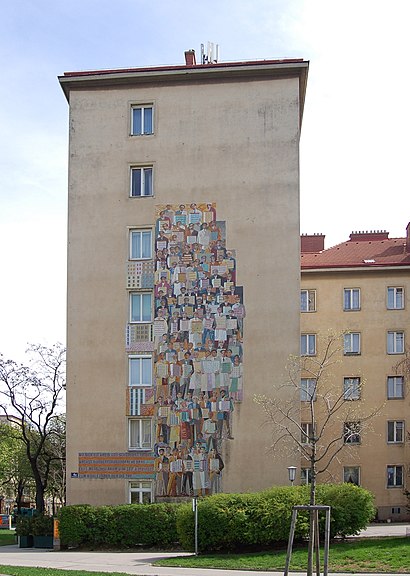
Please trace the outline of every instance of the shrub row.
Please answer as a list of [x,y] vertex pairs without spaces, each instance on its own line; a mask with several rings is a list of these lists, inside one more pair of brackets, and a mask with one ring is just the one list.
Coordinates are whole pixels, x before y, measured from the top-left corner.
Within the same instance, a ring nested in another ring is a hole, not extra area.
[[[191,504],[163,504],[92,507],[87,505],[64,507],[60,513],[60,537],[63,545],[126,547],[138,545],[168,548],[178,543],[183,549],[190,550],[194,549],[194,516]],[[234,550],[238,548],[260,549],[276,545],[288,539],[293,505],[309,504],[309,486],[275,487],[259,493],[245,494],[219,494],[200,499],[198,503],[198,546],[200,551]],[[334,485],[317,486],[317,504],[331,505],[331,537],[356,534],[372,520],[375,512],[372,494],[364,489],[350,484]],[[307,536],[309,528],[308,513],[300,512],[298,516],[295,538],[300,539]],[[324,518],[321,514],[321,531],[324,532]]]

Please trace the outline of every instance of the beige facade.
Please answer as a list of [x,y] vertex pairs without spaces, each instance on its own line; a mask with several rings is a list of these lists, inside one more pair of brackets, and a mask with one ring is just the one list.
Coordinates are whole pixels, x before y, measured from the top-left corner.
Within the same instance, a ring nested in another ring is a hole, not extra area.
[[[299,138],[308,65],[305,61],[264,61],[247,63],[215,64],[66,74],[59,79],[70,105],[68,271],[67,457],[68,503],[115,504],[214,491],[252,491],[287,482],[287,456],[277,465],[268,453],[269,440],[260,408],[252,401],[255,394],[269,393],[274,378],[283,371],[284,359],[299,351],[300,313],[295,305],[299,294]],[[182,488],[185,465],[202,432],[207,442],[202,459],[193,457],[193,486]],[[219,452],[225,466],[211,486],[212,466],[208,453],[213,449]],[[238,358],[224,374],[221,361],[232,346]],[[196,380],[181,367],[187,350],[191,354]],[[184,270],[177,275],[171,256],[179,250],[178,259],[186,257]],[[178,300],[184,283],[194,299],[185,305]],[[159,436],[165,435],[168,459],[160,458]],[[201,401],[201,418],[192,402],[196,393]],[[229,409],[222,403],[221,389],[231,398]],[[208,305],[212,321],[205,334],[205,318]],[[177,332],[170,326],[174,311],[179,322]],[[199,333],[194,326],[198,313],[203,324]],[[235,307],[235,303],[247,311],[244,320]],[[190,324],[181,325],[186,310]],[[191,263],[204,257],[203,266]],[[161,298],[169,297],[162,307]]]
[[[336,395],[342,393],[348,379],[353,379],[354,394],[350,405],[361,404],[360,412],[368,416],[378,409],[378,414],[363,424],[363,431],[338,454],[331,467],[317,480],[353,481],[370,490],[375,496],[379,519],[396,521],[409,519],[403,489],[409,486],[410,449],[408,440],[409,412],[408,384],[405,370],[397,365],[405,361],[409,335],[410,247],[408,226],[407,237],[390,239],[386,232],[373,232],[353,233],[348,241],[323,251],[323,237],[302,237],[302,299],[301,334],[310,334],[317,339],[317,355],[323,354],[323,339],[331,329],[336,334],[348,333],[346,337],[349,342],[340,341],[341,348],[331,369],[331,382]],[[345,422],[336,419],[334,426],[341,430]]]

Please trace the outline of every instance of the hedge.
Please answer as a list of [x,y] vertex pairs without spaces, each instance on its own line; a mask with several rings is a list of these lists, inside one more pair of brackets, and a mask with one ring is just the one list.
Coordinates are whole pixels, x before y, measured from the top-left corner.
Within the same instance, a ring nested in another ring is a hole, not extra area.
[[[59,512],[61,544],[67,546],[102,547],[121,548],[138,546],[172,548],[178,543],[184,550],[193,550],[195,529],[191,502],[184,504],[159,504],[108,506],[94,507],[87,505],[67,506]],[[288,541],[293,505],[305,505],[309,503],[309,486],[274,487],[259,493],[243,494],[219,494],[198,499],[198,547],[201,552],[210,551],[244,549],[265,549]],[[331,537],[354,535],[367,526],[374,517],[373,495],[366,490],[351,484],[323,484],[317,486],[316,504],[331,505]],[[309,525],[308,513],[299,512],[294,538],[301,539],[308,535]],[[319,514],[322,534],[324,530],[324,515]]]

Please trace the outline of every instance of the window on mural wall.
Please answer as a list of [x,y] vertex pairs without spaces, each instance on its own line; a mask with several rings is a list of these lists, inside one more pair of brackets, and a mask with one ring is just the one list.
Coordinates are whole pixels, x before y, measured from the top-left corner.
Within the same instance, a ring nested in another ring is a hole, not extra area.
[[148,197],[153,196],[153,169],[151,165],[146,167],[135,167],[131,168],[131,184],[130,197]]
[[300,305],[300,312],[312,312],[316,311],[316,290],[301,290],[300,296],[301,300]]
[[139,386],[152,387],[152,356],[129,356],[129,386]]
[[152,322],[152,293],[136,293],[132,292],[134,293],[130,293],[130,322],[140,323],[145,322]]
[[344,310],[347,311],[360,310],[360,288],[345,288],[344,291]]
[[391,465],[387,467],[387,487],[403,487],[403,465]]
[[316,386],[317,382],[315,378],[302,378],[300,388],[301,397],[301,401],[307,401],[316,400]]
[[361,381],[359,377],[345,377],[344,380],[344,400],[356,400],[360,399],[361,391]]
[[149,135],[153,134],[153,107],[151,103],[146,105],[133,105],[131,108],[131,135],[135,136],[144,135]]
[[130,260],[151,259],[152,257],[152,230],[141,230],[130,230]]
[[345,466],[343,469],[343,480],[345,483],[349,483],[354,484],[358,486],[360,485],[360,468],[356,466]]
[[388,421],[387,426],[388,424],[387,431],[387,439],[388,443],[403,443],[404,439],[404,421]]
[[352,332],[350,333],[344,334],[344,355],[356,355],[360,354],[360,333]]
[[142,449],[151,449],[152,443],[152,426],[150,418],[137,418],[133,419],[129,419],[129,450]]
[[311,355],[316,355],[316,335],[314,334],[302,334],[301,337],[301,354],[302,356]]
[[401,287],[387,287],[387,309],[404,309],[404,289]]
[[131,481],[129,484],[129,495],[128,502],[131,504],[148,504],[152,502],[152,483],[148,481]]

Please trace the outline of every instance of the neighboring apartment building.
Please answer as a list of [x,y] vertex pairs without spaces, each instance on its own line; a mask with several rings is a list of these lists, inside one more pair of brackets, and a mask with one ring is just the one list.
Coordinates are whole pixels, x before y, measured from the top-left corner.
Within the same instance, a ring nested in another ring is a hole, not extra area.
[[[320,480],[351,481],[370,490],[375,494],[379,520],[403,520],[409,518],[403,489],[410,486],[409,399],[409,385],[403,365],[409,345],[410,245],[410,223],[403,238],[389,238],[388,232],[353,232],[348,241],[324,250],[324,235],[301,236],[301,337],[302,353],[314,355],[324,352],[318,349],[320,337],[330,330],[341,334],[342,349],[337,363],[332,366],[332,380],[338,393],[344,393],[348,400],[362,402],[370,414],[375,407],[380,407],[380,412],[372,419],[367,433],[352,433],[346,436],[347,449],[341,451],[331,468]],[[308,481],[308,472],[302,462],[302,482]],[[343,426],[352,429],[352,423],[335,422],[335,426]]]
[[196,65],[194,51],[187,51],[186,65],[67,73],[58,79],[70,105],[68,256],[67,453],[68,503],[113,504],[150,501],[202,493],[252,491],[287,482],[287,466],[292,463],[290,455],[275,463],[269,452],[270,438],[261,409],[253,400],[255,394],[271,394],[274,381],[280,379],[287,357],[299,351],[300,315],[297,306],[300,286],[299,213],[299,140],[308,68],[304,60],[271,60]]

